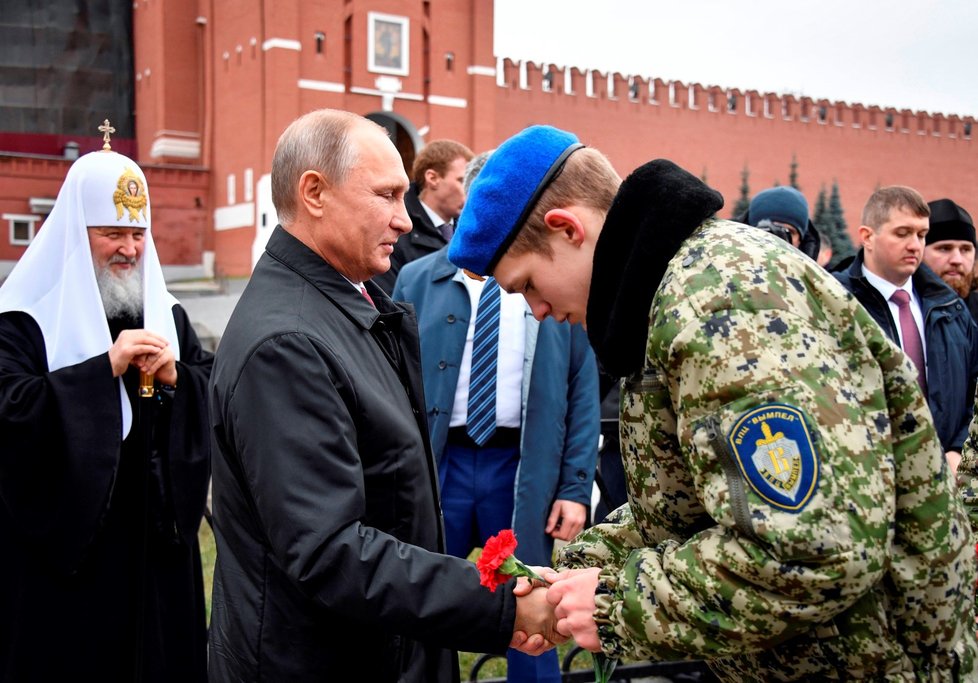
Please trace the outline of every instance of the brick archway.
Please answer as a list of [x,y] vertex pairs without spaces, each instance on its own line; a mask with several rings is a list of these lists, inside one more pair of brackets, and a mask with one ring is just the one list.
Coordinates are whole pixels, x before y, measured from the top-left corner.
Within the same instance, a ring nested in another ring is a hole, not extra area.
[[364,116],[385,128],[398,151],[402,159],[406,173],[410,178],[415,156],[424,145],[423,140],[412,122],[401,115],[391,112],[374,112]]

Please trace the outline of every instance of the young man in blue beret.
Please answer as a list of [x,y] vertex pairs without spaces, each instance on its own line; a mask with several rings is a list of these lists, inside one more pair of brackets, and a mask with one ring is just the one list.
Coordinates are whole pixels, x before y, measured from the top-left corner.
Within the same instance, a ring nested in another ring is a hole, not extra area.
[[816,263],[765,231],[711,217],[722,207],[722,196],[668,160],[644,164],[622,183],[604,155],[582,146],[572,133],[535,125],[500,145],[474,183],[449,250],[451,261],[476,275],[492,275],[505,290],[523,292],[536,317],[581,322],[605,370],[624,379],[621,401],[622,450],[630,501],[561,550],[548,594],[562,632],[605,656],[659,659],[703,658],[723,680],[915,679],[971,680],[976,652],[972,598],[975,575],[974,543],[912,364],[853,299]]
[[[518,555],[524,563],[548,566],[552,564],[554,540],[569,541],[585,527],[594,479],[600,426],[597,366],[585,332],[580,326],[533,320],[523,296],[502,292],[490,278],[482,281],[467,277],[448,260],[446,247],[406,264],[398,274],[392,298],[414,304],[420,335],[422,373],[431,446],[437,464],[447,552],[464,558],[501,530],[512,528],[519,543]],[[561,683],[560,666],[555,649],[535,658],[512,648],[507,653],[507,682],[512,683]],[[463,188],[466,192],[489,156],[485,152],[473,158],[465,168]]]

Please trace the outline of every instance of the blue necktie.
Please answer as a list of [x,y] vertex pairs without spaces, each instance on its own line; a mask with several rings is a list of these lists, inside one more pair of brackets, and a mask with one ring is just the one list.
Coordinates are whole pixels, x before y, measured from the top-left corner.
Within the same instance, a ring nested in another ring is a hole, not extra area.
[[467,426],[467,433],[479,446],[483,446],[494,433],[496,426],[496,391],[498,346],[500,307],[500,293],[499,286],[493,278],[489,278],[485,284],[479,301],[473,340],[471,368],[469,383]]

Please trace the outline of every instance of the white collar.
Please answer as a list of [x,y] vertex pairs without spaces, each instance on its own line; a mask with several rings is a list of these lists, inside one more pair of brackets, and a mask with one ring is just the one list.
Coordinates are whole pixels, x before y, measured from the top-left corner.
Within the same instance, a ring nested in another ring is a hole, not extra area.
[[440,228],[440,226],[450,222],[445,220],[423,201],[422,202],[419,197],[419,202],[431,221],[435,228]]
[[906,291],[912,302],[914,299],[914,293],[912,283],[912,277],[908,277],[902,285],[898,286],[888,281],[869,270],[863,262],[862,267],[863,276],[870,282],[870,284],[882,294],[885,300],[889,301],[894,293],[898,290],[902,290]]

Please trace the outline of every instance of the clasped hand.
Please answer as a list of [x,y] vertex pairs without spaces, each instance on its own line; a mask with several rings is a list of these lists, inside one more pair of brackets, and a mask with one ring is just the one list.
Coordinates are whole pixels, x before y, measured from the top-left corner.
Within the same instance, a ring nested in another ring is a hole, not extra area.
[[130,365],[148,374],[154,374],[159,381],[165,384],[177,385],[177,373],[174,353],[167,339],[159,335],[144,329],[122,330],[108,353],[114,377],[122,376]]
[[534,568],[550,585],[545,587],[522,578],[518,579],[514,592],[517,597],[517,614],[511,646],[527,654],[538,655],[573,637],[578,646],[596,653],[601,649],[594,617],[595,605],[594,595],[598,582],[599,568],[576,569],[559,572],[545,568]]

